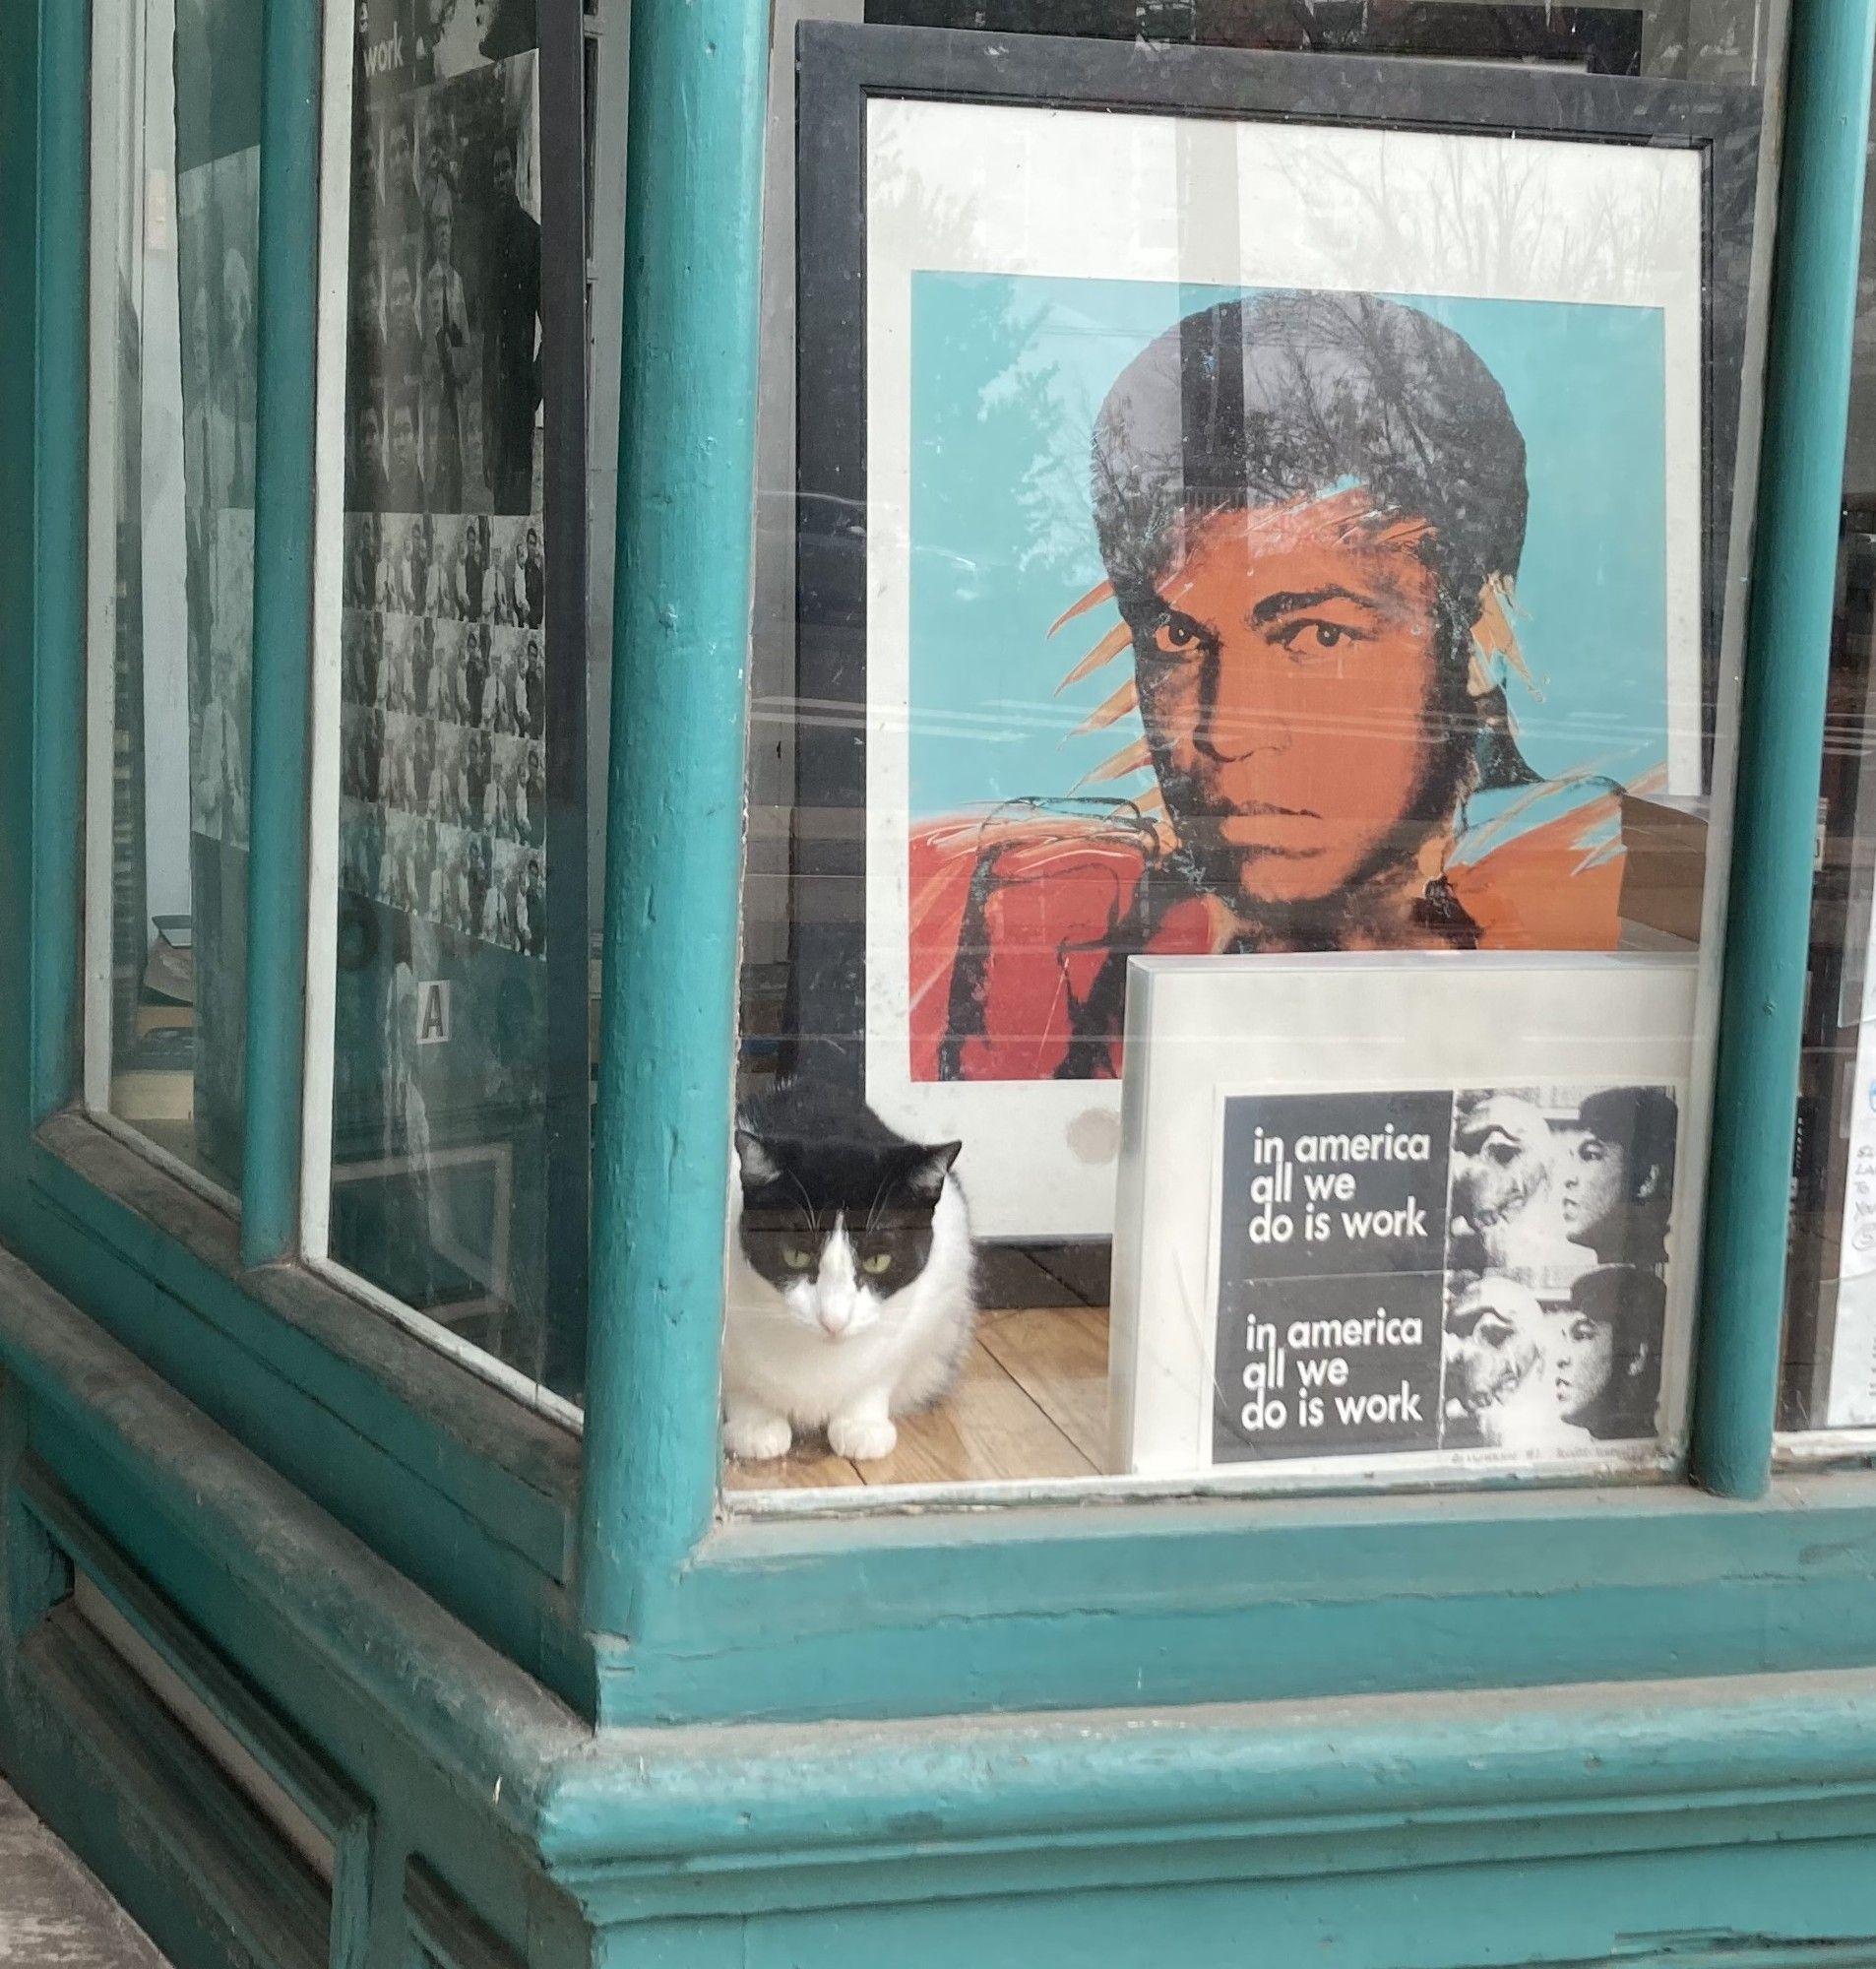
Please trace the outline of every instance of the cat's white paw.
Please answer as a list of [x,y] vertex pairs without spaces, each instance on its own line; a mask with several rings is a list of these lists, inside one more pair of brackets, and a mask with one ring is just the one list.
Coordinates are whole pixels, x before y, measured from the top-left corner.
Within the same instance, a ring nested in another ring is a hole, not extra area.
[[890,1456],[897,1444],[898,1432],[895,1424],[887,1417],[870,1416],[836,1417],[829,1425],[829,1443],[835,1453],[855,1461],[874,1461]]
[[792,1429],[787,1419],[761,1411],[737,1410],[726,1415],[723,1433],[725,1446],[730,1454],[743,1461],[772,1461],[786,1456],[792,1444]]

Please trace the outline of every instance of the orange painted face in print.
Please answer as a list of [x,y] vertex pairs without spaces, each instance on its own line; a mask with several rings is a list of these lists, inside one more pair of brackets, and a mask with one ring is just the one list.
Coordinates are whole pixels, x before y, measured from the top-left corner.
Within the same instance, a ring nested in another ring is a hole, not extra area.
[[1416,552],[1424,525],[1375,520],[1358,488],[1310,503],[1222,512],[1197,525],[1146,616],[1132,611],[1137,681],[1143,720],[1167,808],[1183,846],[1228,904],[1313,905],[1381,867],[1414,857],[1435,818],[1414,811],[1434,744],[1440,659],[1435,577]]

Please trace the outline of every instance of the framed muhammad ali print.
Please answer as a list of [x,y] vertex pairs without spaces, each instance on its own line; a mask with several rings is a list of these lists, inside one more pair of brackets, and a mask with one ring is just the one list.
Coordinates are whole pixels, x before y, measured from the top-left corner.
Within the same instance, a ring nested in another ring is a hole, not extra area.
[[[798,39],[797,802],[789,1019],[797,1072],[841,1077],[897,1129],[965,1143],[958,1166],[988,1238],[1102,1238],[1111,1232],[1130,957],[1696,948],[1711,847],[1757,112],[1752,93],[1480,66],[815,25]],[[1668,879],[1692,887],[1692,911],[1659,906]]]

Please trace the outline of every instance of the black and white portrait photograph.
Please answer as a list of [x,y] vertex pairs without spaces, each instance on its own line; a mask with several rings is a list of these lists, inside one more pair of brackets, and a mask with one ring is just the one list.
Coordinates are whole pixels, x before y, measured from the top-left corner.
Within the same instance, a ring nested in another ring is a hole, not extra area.
[[1679,1107],[1669,1089],[1652,1086],[1500,1088],[1463,1092],[1455,1098],[1451,1151],[1441,1440],[1447,1446],[1557,1451],[1653,1435],[1659,1395]]
[[529,46],[496,60],[459,58],[492,40],[456,21],[488,9],[463,6],[437,44],[435,77],[402,94],[376,94],[362,104],[354,146],[347,401],[349,438],[348,502],[358,509],[524,515],[539,512],[540,319],[540,178],[535,57]]

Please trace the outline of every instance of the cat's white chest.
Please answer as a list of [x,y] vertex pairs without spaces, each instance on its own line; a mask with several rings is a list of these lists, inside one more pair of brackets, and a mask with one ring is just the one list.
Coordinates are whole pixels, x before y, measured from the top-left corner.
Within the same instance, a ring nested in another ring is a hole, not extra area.
[[772,1306],[731,1307],[725,1335],[724,1379],[728,1391],[758,1396],[801,1427],[819,1428],[876,1391],[889,1395],[907,1361],[912,1336],[902,1321],[839,1339],[783,1319]]

